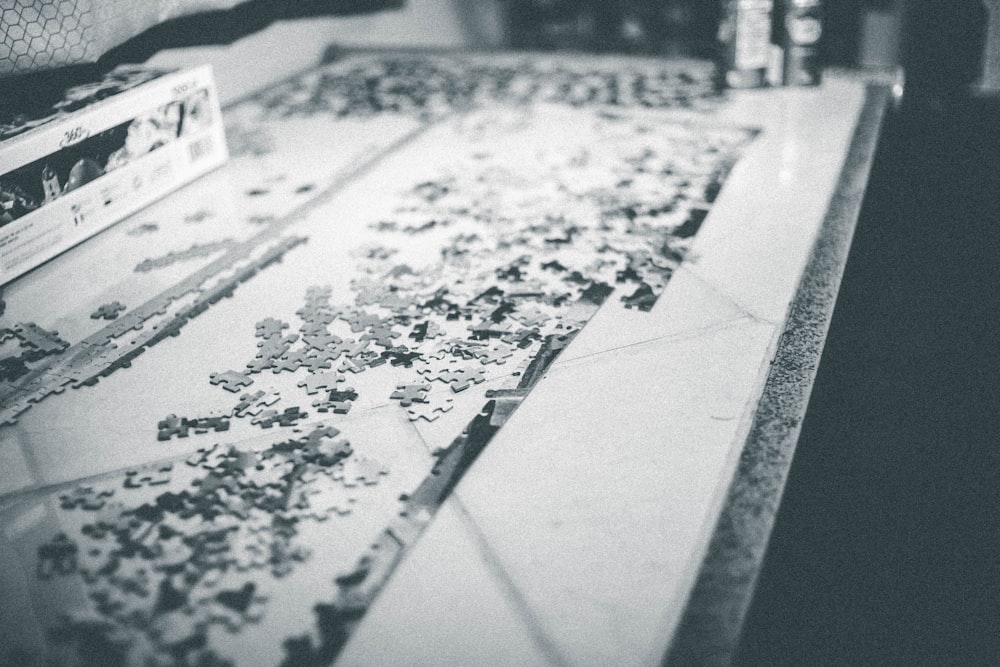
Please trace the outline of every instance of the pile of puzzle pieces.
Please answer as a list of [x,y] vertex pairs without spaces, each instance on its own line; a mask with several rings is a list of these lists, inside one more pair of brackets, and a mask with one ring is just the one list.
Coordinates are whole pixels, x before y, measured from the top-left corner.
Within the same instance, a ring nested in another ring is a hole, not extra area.
[[[389,469],[371,458],[356,457],[350,444],[334,426],[320,424],[287,440],[281,440],[259,452],[215,445],[198,450],[185,461],[197,473],[186,488],[175,488],[172,463],[154,464],[126,472],[118,489],[94,485],[78,486],[59,495],[63,511],[91,513],[77,540],[61,532],[38,548],[37,573],[42,580],[77,574],[84,580],[94,611],[72,613],[65,617],[62,636],[79,641],[117,641],[124,652],[135,651],[145,661],[156,655],[191,661],[207,660],[211,649],[205,646],[205,635],[213,625],[233,632],[262,618],[266,597],[254,573],[267,572],[274,577],[283,577],[310,554],[296,544],[297,524],[302,521],[324,521],[353,511],[360,488],[376,485]],[[129,501],[128,493],[163,488],[140,505]],[[108,621],[133,629],[133,633],[107,633]]]

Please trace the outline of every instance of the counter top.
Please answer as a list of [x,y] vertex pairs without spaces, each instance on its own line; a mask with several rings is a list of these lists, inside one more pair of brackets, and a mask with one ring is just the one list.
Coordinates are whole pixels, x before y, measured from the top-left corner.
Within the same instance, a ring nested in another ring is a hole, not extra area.
[[[337,660],[337,664],[582,664],[725,663],[733,648],[778,505],[863,194],[888,92],[849,75],[831,75],[818,88],[714,93],[708,64],[621,58],[494,54],[357,53],[229,106],[225,111],[231,158],[229,164],[4,288],[7,347],[25,346],[15,324],[34,323],[69,346],[3,385],[0,443],[3,607],[0,645],[52,651],[45,627],[95,633],[129,655],[211,652],[242,664]],[[90,315],[112,300],[127,305],[119,320],[103,321]],[[73,568],[53,555],[70,553],[60,531],[76,546]]]

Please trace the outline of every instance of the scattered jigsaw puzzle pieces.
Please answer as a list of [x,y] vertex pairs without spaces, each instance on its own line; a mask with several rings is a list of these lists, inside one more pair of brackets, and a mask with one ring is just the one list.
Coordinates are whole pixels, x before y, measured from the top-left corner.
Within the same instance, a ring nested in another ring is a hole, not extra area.
[[214,385],[221,385],[226,390],[234,393],[239,391],[244,387],[248,386],[253,383],[253,379],[246,373],[231,370],[229,371],[212,373],[210,376],[210,383]]
[[287,353],[279,358],[272,360],[270,367],[274,374],[278,374],[284,372],[294,372],[303,366],[303,359],[306,355],[305,350],[299,350]]
[[413,403],[407,410],[409,421],[416,421],[420,419],[430,422],[435,421],[443,414],[450,411],[454,407],[453,403],[454,399],[445,395],[430,395],[428,403]]
[[438,325],[432,320],[426,320],[415,325],[408,337],[414,340],[418,343],[444,335],[444,333]]
[[469,325],[468,328],[472,333],[472,337],[478,340],[500,337],[508,334],[513,330],[513,325],[508,322],[497,323],[490,319],[485,319],[477,325]]
[[372,341],[376,344],[384,348],[390,348],[394,346],[393,339],[399,337],[401,334],[392,330],[390,325],[380,325],[372,327],[371,331],[361,336],[360,340],[365,341]]
[[296,384],[297,386],[305,388],[307,393],[311,395],[317,393],[322,390],[333,390],[337,383],[345,380],[345,376],[337,372],[327,372],[325,373],[316,373],[308,375],[305,379]]
[[384,465],[373,459],[365,458],[350,458],[340,464],[334,473],[333,478],[341,481],[347,487],[354,487],[361,483],[369,486],[377,484],[381,477],[389,473],[389,469]]
[[190,426],[185,419],[179,417],[174,414],[169,414],[157,424],[158,431],[157,438],[160,442],[169,440],[175,435],[181,438],[188,437]]
[[485,381],[486,370],[480,366],[467,366],[460,365],[460,359],[451,359],[447,366],[428,367],[418,371],[432,380],[436,380],[450,384],[453,391],[457,393],[466,389],[473,384],[478,384]]
[[228,632],[236,634],[248,623],[258,623],[263,617],[262,606],[267,601],[266,597],[255,594],[256,587],[254,583],[248,582],[240,589],[224,590],[220,591],[214,597],[201,600],[200,604],[208,608],[208,623],[222,625]]
[[531,346],[536,341],[542,338],[540,330],[536,328],[523,328],[502,337],[502,340],[519,348],[523,349]]
[[268,339],[276,336],[279,337],[283,335],[283,331],[289,327],[289,324],[277,319],[269,317],[255,324],[256,333],[255,334],[256,337]]
[[352,387],[346,387],[342,390],[331,390],[326,399],[317,399],[311,405],[320,412],[333,412],[339,414],[345,414],[349,412],[352,406],[352,402],[357,399],[358,395]]
[[58,331],[48,331],[31,322],[16,324],[13,328],[14,333],[24,346],[29,348],[42,355],[49,355],[58,353],[69,347],[69,343],[59,338]]
[[315,452],[317,456],[317,461],[320,465],[327,466],[331,466],[348,457],[353,453],[353,449],[349,442],[343,438],[328,438],[319,443],[315,447]]
[[230,413],[219,413],[210,413],[206,416],[192,419],[188,418],[184,420],[187,425],[194,429],[195,433],[202,434],[207,432],[211,429],[217,432],[227,431],[230,427]]
[[261,412],[265,406],[270,406],[280,400],[280,395],[278,391],[272,387],[251,393],[242,394],[239,402],[234,408],[234,414],[238,417],[242,418],[248,415],[255,416]]
[[79,548],[76,542],[72,541],[65,533],[60,532],[50,541],[39,546],[37,550],[38,561],[37,566],[37,576],[41,579],[48,579],[54,574],[63,575],[70,574],[76,571]]
[[482,368],[468,367],[463,367],[452,371],[446,381],[450,383],[452,391],[457,393],[463,391],[472,385],[481,383],[485,380],[486,370]]
[[626,308],[634,308],[646,312],[650,311],[657,301],[658,295],[654,293],[653,289],[649,284],[642,282],[631,295],[623,295],[621,299]]
[[214,467],[218,459],[223,455],[217,442],[209,447],[199,448],[195,453],[188,457],[185,461],[188,465],[195,467],[201,466],[209,468]]
[[318,521],[325,521],[332,515],[345,516],[351,513],[356,502],[356,498],[347,487],[329,484],[315,494],[310,501],[310,509],[304,515]]
[[409,407],[413,402],[427,403],[427,393],[431,388],[429,384],[405,384],[403,385],[397,385],[397,389],[390,395],[390,399],[399,400],[402,407]]
[[358,312],[354,312],[343,318],[349,325],[353,333],[359,333],[373,327],[385,326],[383,319],[377,315]]
[[473,355],[480,360],[483,365],[493,363],[499,365],[506,363],[506,360],[513,355],[513,349],[501,342],[487,348],[481,348],[473,351]]
[[127,309],[125,305],[118,301],[114,301],[110,303],[101,305],[101,306],[89,316],[93,319],[98,319],[113,320],[117,318],[121,312]]
[[77,508],[94,511],[102,508],[106,502],[106,498],[111,497],[114,493],[114,489],[108,489],[97,491],[91,486],[76,486],[70,493],[59,495],[61,509],[72,509]]
[[155,546],[156,551],[158,552],[156,560],[156,568],[170,570],[182,567],[189,561],[194,554],[194,552],[183,540],[180,536],[175,536],[168,539],[158,540]]
[[172,464],[165,464],[157,466],[155,465],[126,471],[123,486],[126,488],[138,488],[169,483],[171,479]]
[[277,424],[284,427],[293,426],[301,419],[305,419],[308,415],[305,411],[300,411],[298,406],[286,408],[282,413],[275,410],[266,410],[250,421],[252,424],[260,426],[265,429],[270,428]]
[[343,342],[343,339],[326,331],[319,331],[317,332],[303,335],[303,344],[308,348],[321,351],[333,348]]
[[158,423],[158,430],[157,439],[161,441],[168,441],[175,435],[181,438],[188,437],[189,431],[193,429],[195,433],[200,434],[206,433],[209,429],[219,432],[229,430],[232,411],[227,412],[211,412],[202,417],[190,418],[182,418],[171,414]]
[[412,367],[414,361],[422,361],[422,353],[415,351],[411,351],[405,346],[396,346],[388,349],[381,354],[382,358],[388,360],[392,366]]

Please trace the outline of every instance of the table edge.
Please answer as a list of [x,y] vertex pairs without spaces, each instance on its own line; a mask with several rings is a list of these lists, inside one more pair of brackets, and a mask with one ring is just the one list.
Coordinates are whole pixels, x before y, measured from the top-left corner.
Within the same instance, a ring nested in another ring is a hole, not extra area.
[[878,139],[892,95],[889,85],[869,84],[841,173],[791,306],[736,470],[691,593],[661,665],[668,667],[692,664],[709,665],[732,664],[777,514],[815,379],[874,160]]

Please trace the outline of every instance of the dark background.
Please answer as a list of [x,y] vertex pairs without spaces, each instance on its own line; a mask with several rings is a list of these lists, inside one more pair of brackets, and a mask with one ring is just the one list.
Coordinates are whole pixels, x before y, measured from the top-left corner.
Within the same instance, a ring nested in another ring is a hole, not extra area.
[[785,495],[743,635],[739,665],[1000,665],[1000,298],[1000,104],[997,100],[917,98],[892,117],[883,137]]
[[743,665],[996,665],[1000,663],[1000,237],[1000,99],[971,96],[968,86],[979,69],[985,14],[981,3],[914,0],[908,7],[902,56],[907,75],[905,103],[887,121],[782,505],[744,630],[737,663]]

